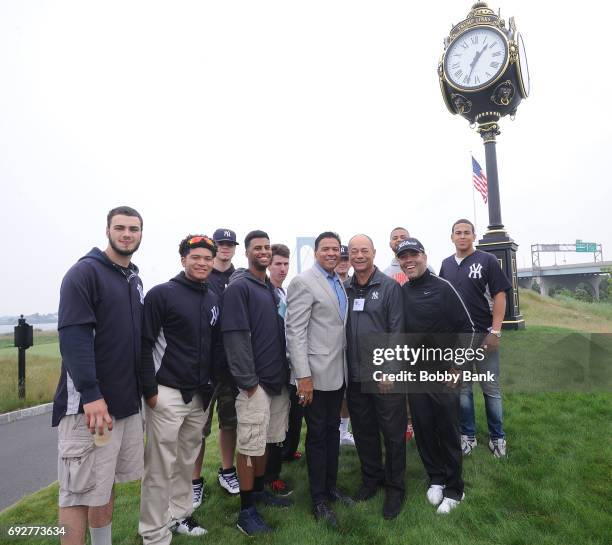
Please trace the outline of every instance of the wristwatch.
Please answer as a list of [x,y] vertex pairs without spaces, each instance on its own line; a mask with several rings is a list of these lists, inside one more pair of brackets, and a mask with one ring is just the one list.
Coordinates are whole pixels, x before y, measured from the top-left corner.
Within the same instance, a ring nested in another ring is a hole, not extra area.
[[495,335],[497,338],[501,338],[503,332],[491,329],[490,328],[489,333]]

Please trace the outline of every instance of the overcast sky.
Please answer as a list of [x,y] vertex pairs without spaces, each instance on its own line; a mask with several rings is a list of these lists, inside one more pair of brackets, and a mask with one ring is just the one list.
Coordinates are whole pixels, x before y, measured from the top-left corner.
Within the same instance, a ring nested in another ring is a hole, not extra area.
[[[67,269],[93,246],[105,247],[105,215],[110,208],[125,203],[138,209],[144,217],[144,242],[134,258],[147,289],[179,272],[178,241],[191,231],[211,234],[216,227],[235,228],[241,240],[251,228],[267,229],[273,242],[284,242],[294,249],[296,236],[310,236],[331,228],[347,239],[358,231],[372,236],[377,247],[377,264],[386,266],[392,256],[387,244],[389,229],[403,224],[424,243],[434,269],[453,250],[449,238],[451,223],[460,216],[474,217],[470,149],[484,167],[482,140],[462,118],[448,114],[440,94],[436,69],[450,25],[466,17],[472,2],[340,1],[82,2],[3,0],[0,4],[0,234],[3,253],[0,288],[0,315],[57,311],[59,282]],[[532,80],[532,96],[521,104],[516,120],[503,119],[497,144],[503,220],[519,247],[519,268],[530,263],[530,244],[584,241],[602,242],[606,259],[612,258],[612,230],[603,220],[610,215],[612,135],[609,121],[612,87],[608,59],[610,9],[607,2],[589,2],[589,22],[577,22],[576,2],[501,1],[489,4],[507,20],[512,14],[525,40]],[[487,227],[487,210],[477,194],[476,221],[481,234]],[[245,264],[242,244],[236,264]]]

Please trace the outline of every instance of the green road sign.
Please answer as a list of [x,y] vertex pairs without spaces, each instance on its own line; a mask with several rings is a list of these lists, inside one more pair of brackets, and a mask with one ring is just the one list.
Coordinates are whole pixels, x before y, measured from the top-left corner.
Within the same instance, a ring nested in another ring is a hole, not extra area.
[[593,253],[597,251],[597,245],[596,243],[588,242],[584,242],[580,240],[576,240],[576,252]]

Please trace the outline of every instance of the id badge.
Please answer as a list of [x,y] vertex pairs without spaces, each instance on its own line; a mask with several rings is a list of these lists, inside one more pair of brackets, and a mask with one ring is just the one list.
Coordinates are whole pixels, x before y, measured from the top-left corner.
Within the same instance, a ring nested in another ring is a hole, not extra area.
[[364,298],[360,298],[358,299],[354,299],[353,308],[352,310],[356,312],[362,312],[364,309],[365,300]]

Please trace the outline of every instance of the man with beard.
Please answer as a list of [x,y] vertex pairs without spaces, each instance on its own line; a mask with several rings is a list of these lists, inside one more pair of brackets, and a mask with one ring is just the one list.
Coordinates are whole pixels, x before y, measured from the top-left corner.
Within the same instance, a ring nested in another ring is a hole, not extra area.
[[266,445],[284,441],[288,422],[289,402],[287,390],[288,371],[283,320],[279,313],[279,300],[274,287],[266,276],[267,268],[271,261],[271,251],[269,237],[265,232],[257,230],[247,234],[245,241],[248,270],[234,274],[224,294],[222,321],[223,339],[229,368],[239,389],[235,404],[237,416],[237,467],[240,486],[240,497],[241,507],[237,524],[238,529],[249,536],[272,531],[258,513],[255,504],[283,507],[291,505],[292,501],[272,495],[264,486],[266,463]]
[[83,545],[88,522],[92,545],[111,545],[111,528],[114,498],[114,483],[141,479],[143,467],[143,436],[138,378],[141,330],[144,295],[137,268],[130,260],[140,245],[142,234],[142,217],[133,207],[121,206],[108,212],[106,234],[109,243],[104,252],[95,247],[66,273],[61,286],[58,325],[60,349],[62,356],[61,375],[54,399],[52,425],[58,427],[59,523],[65,527],[67,533],[60,539],[63,545]]
[[[201,505],[204,495],[204,480],[201,476],[206,444],[206,438],[210,435],[215,404],[216,402],[219,427],[219,448],[221,456],[221,466],[218,471],[217,479],[220,487],[232,495],[237,495],[239,491],[238,479],[234,462],[236,439],[235,385],[230,373],[225,365],[217,365],[221,373],[219,377],[215,377],[217,383],[207,420],[202,433],[202,444],[194,466],[192,481],[194,510]],[[235,269],[232,262],[237,247],[236,234],[232,229],[220,228],[213,233],[213,239],[217,247],[217,253],[214,258],[214,265],[208,280],[211,289],[221,299]]]
[[[384,519],[394,519],[400,512],[405,496],[405,483],[406,449],[405,434],[407,418],[405,393],[399,393],[393,384],[378,384],[376,389],[368,390],[365,370],[371,369],[363,359],[363,345],[371,335],[400,334],[403,329],[402,289],[398,283],[381,272],[374,264],[376,252],[372,241],[368,236],[361,234],[351,238],[348,247],[354,274],[345,284],[348,297],[347,352],[349,379],[347,390],[347,400],[353,424],[354,436],[361,467],[362,486],[354,499],[364,501],[374,496],[379,486],[384,486],[385,492],[383,515]],[[381,443],[381,434],[384,441],[385,458],[384,465]]]
[[292,280],[288,289],[288,303],[286,321],[287,343],[293,377],[297,379],[298,397],[305,408],[305,418],[307,426],[306,452],[310,490],[315,518],[336,527],[338,523],[329,503],[338,501],[347,505],[353,505],[352,499],[341,493],[337,487],[340,409],[342,402],[346,377],[345,350],[346,346],[345,329],[347,313],[347,295],[335,269],[340,257],[340,237],[335,233],[328,231],[320,234],[315,241],[315,265]]

